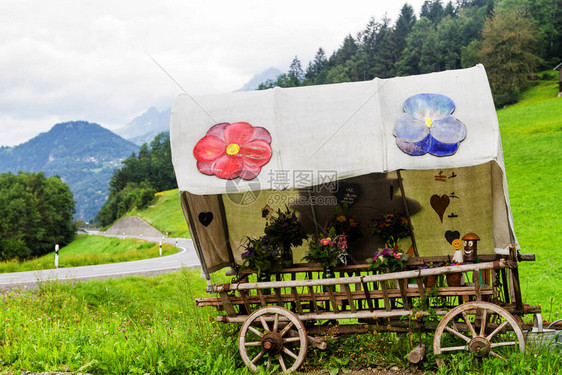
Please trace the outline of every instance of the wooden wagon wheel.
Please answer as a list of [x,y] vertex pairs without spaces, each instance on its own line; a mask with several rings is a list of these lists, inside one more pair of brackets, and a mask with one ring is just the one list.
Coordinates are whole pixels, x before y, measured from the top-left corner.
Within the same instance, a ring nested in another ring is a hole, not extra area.
[[[525,343],[523,333],[515,318],[505,309],[492,303],[476,301],[460,305],[448,312],[443,318],[436,329],[433,346],[434,355],[448,352],[461,351],[468,351],[477,357],[492,356],[503,359],[493,348],[517,346],[521,352],[525,353]],[[456,339],[458,343],[451,343]]]
[[244,323],[239,334],[239,350],[244,363],[254,372],[258,372],[257,363],[266,363],[267,368],[271,367],[272,363],[278,362],[284,373],[290,373],[296,370],[303,362],[307,352],[308,341],[305,328],[301,320],[292,312],[284,308],[275,306],[261,308],[250,315]]

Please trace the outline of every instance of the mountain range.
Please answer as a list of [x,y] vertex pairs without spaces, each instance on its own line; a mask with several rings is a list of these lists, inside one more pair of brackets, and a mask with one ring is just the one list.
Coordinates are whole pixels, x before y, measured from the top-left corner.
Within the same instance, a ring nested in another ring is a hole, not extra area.
[[57,124],[47,132],[42,133],[28,141],[15,147],[0,147],[0,172],[11,172],[16,173],[20,171],[37,172],[42,171],[48,176],[57,175],[70,187],[76,202],[76,217],[87,221],[92,219],[103,205],[107,198],[110,179],[115,169],[120,167],[121,162],[139,149],[137,145],[125,139],[97,124],[84,121],[71,121]]

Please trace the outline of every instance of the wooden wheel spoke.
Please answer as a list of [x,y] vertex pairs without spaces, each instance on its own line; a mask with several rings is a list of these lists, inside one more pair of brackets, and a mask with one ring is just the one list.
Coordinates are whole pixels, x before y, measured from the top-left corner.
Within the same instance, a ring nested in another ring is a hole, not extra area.
[[261,344],[261,342],[259,341],[257,342],[247,342],[243,345],[248,346],[260,346]]
[[277,356],[278,360],[283,371],[284,372],[286,372],[287,371],[286,366],[283,359],[281,354],[279,353]]
[[263,316],[259,316],[259,318],[263,327],[266,332],[270,331],[269,327],[264,317]]
[[248,326],[248,329],[259,337],[263,337],[263,333],[258,330],[255,328],[251,326]]
[[470,339],[455,329],[447,326],[446,325],[445,330],[446,330],[451,333],[469,343]]
[[283,339],[283,343],[299,342],[300,341],[300,337],[288,337],[290,338]]
[[290,356],[296,360],[298,357],[298,355],[297,355],[290,350],[286,347],[283,347],[283,352]]
[[474,327],[470,321],[465,311],[463,311],[461,312],[463,319],[467,325],[472,335],[472,337],[477,337]]
[[267,364],[267,368],[268,370],[271,366],[272,362],[272,356],[270,355],[268,357]]
[[255,364],[257,360],[258,361],[265,353],[265,350],[262,349],[258,355],[252,359],[250,363],[253,364]]
[[282,337],[295,325],[291,322],[289,322],[283,329],[280,333],[281,338]]
[[518,343],[514,341],[509,341],[511,342],[506,342],[492,343],[491,346],[492,348],[497,347],[510,346],[517,345]]
[[494,357],[504,361],[507,361],[504,358],[493,351],[490,351],[489,354]]
[[276,313],[274,318],[273,331],[273,332],[277,332],[278,331],[279,323],[279,315],[280,314]]
[[493,337],[503,329],[509,322],[507,321],[505,321],[499,325],[491,334],[486,337],[486,339],[490,341]]
[[485,309],[484,308],[481,316],[481,320],[480,335],[481,336],[483,337],[485,335],[485,331],[487,319],[487,310]]
[[445,347],[441,348],[442,353],[443,352],[454,351],[467,350],[467,347],[465,346],[457,346],[455,347]]

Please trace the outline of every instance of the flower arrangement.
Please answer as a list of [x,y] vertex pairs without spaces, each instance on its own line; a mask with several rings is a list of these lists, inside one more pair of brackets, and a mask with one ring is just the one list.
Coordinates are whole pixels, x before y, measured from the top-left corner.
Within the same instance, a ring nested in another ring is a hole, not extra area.
[[425,262],[423,265],[419,266],[418,267],[419,270],[426,269],[437,268],[443,266],[444,264],[440,262],[434,262],[430,261],[432,262]]
[[348,205],[344,202],[341,207],[337,205],[335,215],[329,219],[325,226],[325,231],[329,233],[333,227],[336,235],[345,235],[349,241],[352,241],[360,237],[361,237],[360,227],[359,223],[354,216],[350,214]]
[[241,256],[244,261],[243,266],[250,269],[257,270],[259,274],[278,271],[281,267],[281,252],[278,243],[273,243],[268,236],[263,236],[258,238],[250,238],[248,237],[244,246],[246,250]]
[[303,240],[307,238],[307,235],[302,225],[298,220],[294,211],[291,211],[286,205],[286,209],[283,213],[280,208],[275,215],[270,212],[269,214],[264,214],[265,210],[262,210],[262,216],[266,218],[267,222],[264,231],[269,238],[270,243],[278,244],[282,252],[281,256],[287,265],[292,264],[292,256],[291,247],[295,246],[299,246],[303,244]]
[[309,243],[309,249],[306,255],[303,259],[309,262],[318,263],[325,267],[334,267],[340,264],[344,265],[347,264],[347,249],[348,249],[346,236],[341,235],[337,235],[334,228],[331,228],[329,233],[321,236],[313,237]]
[[396,249],[400,239],[410,236],[410,230],[409,221],[407,217],[401,214],[388,213],[388,214],[378,216],[378,217],[372,220],[372,223],[369,228],[369,233],[372,235],[378,235],[385,244],[386,247]]
[[403,270],[409,258],[409,255],[402,253],[395,249],[389,248],[383,248],[376,251],[373,257],[366,260],[367,263],[370,263],[369,270],[380,270],[383,272],[397,272]]

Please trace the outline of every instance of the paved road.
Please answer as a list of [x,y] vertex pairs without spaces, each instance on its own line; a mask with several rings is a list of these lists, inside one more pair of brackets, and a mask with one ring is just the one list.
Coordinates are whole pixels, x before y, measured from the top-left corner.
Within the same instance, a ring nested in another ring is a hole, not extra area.
[[[89,279],[118,278],[133,275],[151,275],[164,273],[179,270],[184,267],[191,268],[196,268],[200,266],[200,263],[195,252],[193,244],[191,239],[176,238],[166,238],[165,242],[175,245],[177,240],[177,245],[181,251],[175,254],[156,258],[127,262],[100,265],[76,267],[54,269],[0,274],[0,289],[10,289],[15,287],[22,288],[32,288],[36,286],[38,282],[50,280],[74,280],[81,281]],[[159,242],[162,238],[154,238],[146,237],[142,239],[155,242]],[[96,232],[88,232],[92,234],[104,235],[104,233]]]

